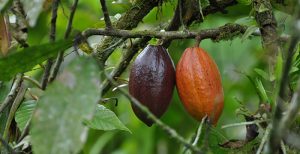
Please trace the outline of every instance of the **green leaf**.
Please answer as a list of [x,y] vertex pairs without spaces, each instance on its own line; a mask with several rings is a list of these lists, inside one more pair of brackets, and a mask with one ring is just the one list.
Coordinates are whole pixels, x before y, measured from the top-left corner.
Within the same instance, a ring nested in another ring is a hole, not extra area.
[[260,79],[256,78],[255,81],[256,88],[257,92],[259,95],[261,99],[261,102],[266,103],[266,102],[270,102],[265,90],[265,89]]
[[255,89],[257,94],[259,97],[261,103],[266,103],[266,102],[270,103],[270,101],[267,95],[263,85],[261,81],[262,80],[260,80],[257,78],[253,79],[255,78],[253,78],[249,75],[245,74],[250,81],[253,85]]
[[6,57],[0,59],[0,80],[6,81],[9,80],[18,73],[28,71],[38,64],[41,63],[51,57],[55,56],[58,52],[63,51],[70,47],[72,45],[72,41],[69,41],[63,40],[56,43],[52,43],[26,48],[21,51]]
[[283,61],[282,54],[280,51],[277,56],[277,60],[275,65],[274,78],[279,84],[280,77],[281,78],[283,67]]
[[255,68],[254,71],[261,77],[268,81],[270,80],[270,78],[268,74],[268,72],[267,74],[264,70],[257,68]]
[[15,120],[20,130],[23,131],[25,127],[28,122],[29,121],[30,121],[34,110],[36,106],[36,101],[34,100],[28,100],[30,101],[23,102],[18,109],[15,115]]
[[257,26],[257,24],[255,18],[252,16],[246,16],[248,17],[243,17],[236,20],[235,23],[238,24],[248,26]]
[[241,39],[242,42],[246,40],[250,35],[258,29],[258,27],[256,26],[249,26],[243,35]]
[[32,126],[30,130],[31,139],[34,153],[60,154],[73,153],[77,153],[85,142],[88,128],[82,123],[86,119],[90,119],[94,111],[100,95],[100,78],[99,70],[94,59],[81,57],[71,62],[52,84],[48,86],[44,94],[37,103],[37,106],[32,118]]
[[298,69],[300,68],[296,67],[293,66],[290,70],[289,74],[290,72],[290,74],[296,72],[300,70]]
[[99,130],[105,130],[105,131],[109,130],[113,130],[117,129],[127,131],[131,133],[131,132],[118,118],[115,114],[114,112],[113,112],[101,105],[98,105],[96,110],[96,114],[94,116],[91,120],[85,120],[84,123],[91,128]]
[[244,5],[250,5],[252,2],[252,0],[237,0],[238,3]]

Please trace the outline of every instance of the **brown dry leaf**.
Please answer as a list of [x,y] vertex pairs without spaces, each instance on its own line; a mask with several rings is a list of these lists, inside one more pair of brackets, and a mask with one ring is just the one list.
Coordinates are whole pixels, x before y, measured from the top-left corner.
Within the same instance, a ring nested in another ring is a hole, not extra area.
[[6,23],[5,18],[1,13],[0,16],[0,50],[3,56],[7,55],[9,47],[10,47],[10,38],[9,34],[8,25]]

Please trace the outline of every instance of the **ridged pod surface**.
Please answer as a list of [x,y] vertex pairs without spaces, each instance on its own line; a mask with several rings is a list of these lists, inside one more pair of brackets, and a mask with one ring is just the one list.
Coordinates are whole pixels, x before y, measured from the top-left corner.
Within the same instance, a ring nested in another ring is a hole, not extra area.
[[222,112],[223,108],[223,103],[224,99],[220,73],[215,62],[208,54],[208,53],[201,48],[197,47],[192,47],[185,50],[182,56],[177,65],[176,72],[176,83],[179,95],[182,102],[185,108],[189,114],[199,121],[201,121],[203,117],[207,115],[210,119],[213,124],[216,124]]
[[[137,57],[133,64],[130,72],[129,83],[129,93],[142,103],[143,105],[147,106],[150,111],[159,118],[162,116],[169,106],[175,84],[175,72],[173,63],[166,49],[162,46],[158,46],[148,45]],[[139,119],[149,126],[153,125],[153,121],[146,116],[142,111],[133,104],[132,103],[132,107],[135,114]]]

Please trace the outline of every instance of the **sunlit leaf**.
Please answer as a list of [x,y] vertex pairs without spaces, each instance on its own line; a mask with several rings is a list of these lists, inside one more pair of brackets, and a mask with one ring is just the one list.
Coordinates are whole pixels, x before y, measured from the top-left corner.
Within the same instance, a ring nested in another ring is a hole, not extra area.
[[53,43],[36,46],[33,46],[26,48],[19,52],[17,52],[7,57],[1,58],[0,61],[0,80],[1,80],[5,81],[10,79],[18,73],[28,71],[38,64],[41,63],[51,57],[56,55],[58,52],[63,51],[70,47],[72,43],[72,41],[68,41],[64,40],[56,43]]
[[91,119],[100,95],[100,90],[99,70],[94,59],[80,57],[69,64],[52,84],[48,86],[44,94],[37,103],[36,109],[32,118],[32,125],[30,133],[32,140],[33,149],[34,153],[62,154],[71,153],[77,153],[85,142],[87,133],[87,127],[82,124],[85,119]]
[[22,131],[23,131],[25,127],[29,120],[31,120],[32,115],[34,110],[36,106],[36,101],[34,100],[28,100],[30,101],[23,102],[18,109],[15,115],[15,120],[17,123],[18,128]]
[[115,114],[114,112],[113,112],[101,105],[98,105],[97,108],[96,113],[93,118],[92,120],[86,120],[84,123],[91,128],[99,130],[113,130],[117,129],[126,131],[130,132],[130,131],[118,118]]
[[254,69],[254,70],[259,76],[268,81],[270,80],[270,78],[268,74],[268,72],[267,74],[264,70],[257,68]]

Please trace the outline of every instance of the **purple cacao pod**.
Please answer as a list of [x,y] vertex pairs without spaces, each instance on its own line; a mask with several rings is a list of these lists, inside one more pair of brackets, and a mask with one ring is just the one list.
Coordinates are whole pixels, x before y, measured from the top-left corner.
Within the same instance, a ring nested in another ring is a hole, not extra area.
[[[137,57],[132,66],[129,79],[129,93],[138,100],[150,110],[153,114],[159,118],[164,114],[168,107],[170,103],[172,96],[175,84],[175,74],[174,65],[167,51],[164,47],[159,45],[157,46],[152,45],[148,45]],[[138,118],[150,127],[153,123],[153,121],[147,117],[147,115],[141,111],[138,107],[132,104],[133,111]]]

